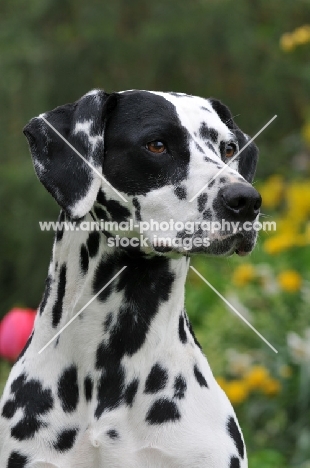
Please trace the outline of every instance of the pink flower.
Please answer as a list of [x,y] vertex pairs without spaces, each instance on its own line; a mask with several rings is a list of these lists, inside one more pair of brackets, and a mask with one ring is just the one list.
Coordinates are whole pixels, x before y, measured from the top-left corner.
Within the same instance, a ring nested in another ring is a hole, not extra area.
[[14,308],[8,312],[0,323],[0,356],[12,361],[15,361],[23,349],[32,331],[36,314],[36,311],[32,309]]

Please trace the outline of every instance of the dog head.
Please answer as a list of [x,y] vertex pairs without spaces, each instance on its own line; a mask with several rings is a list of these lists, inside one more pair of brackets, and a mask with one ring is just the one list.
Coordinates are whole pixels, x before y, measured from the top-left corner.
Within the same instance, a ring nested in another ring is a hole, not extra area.
[[[147,240],[147,246],[139,245],[139,249],[147,253],[168,254],[206,253],[212,255],[229,255],[235,251],[241,255],[250,252],[254,247],[257,235],[252,224],[258,217],[262,198],[252,186],[259,152],[254,143],[248,144],[249,138],[236,125],[228,108],[218,100],[201,98],[178,93],[165,93],[142,91],[130,91],[108,94],[101,90],[94,90],[72,104],[64,105],[31,120],[24,130],[29,142],[35,169],[40,180],[71,218],[81,218],[91,210],[96,219],[107,222],[128,223],[128,228],[110,228],[107,234],[112,237],[131,238],[141,235]],[[243,147],[241,154],[234,158]]]

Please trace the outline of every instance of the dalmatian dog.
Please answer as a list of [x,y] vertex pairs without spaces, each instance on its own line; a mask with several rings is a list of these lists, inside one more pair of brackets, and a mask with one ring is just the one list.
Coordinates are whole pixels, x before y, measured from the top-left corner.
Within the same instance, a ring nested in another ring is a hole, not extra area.
[[[191,256],[195,254],[223,256],[249,254],[256,243],[256,230],[243,228],[244,222],[253,223],[259,214],[261,197],[252,185],[258,154],[256,146],[251,142],[229,166],[230,159],[249,142],[249,137],[238,128],[228,108],[218,100],[201,98],[179,93],[165,93],[134,90],[110,94],[95,89],[73,104],[64,105],[31,120],[25,129],[38,178],[60,205],[61,211],[44,293],[28,343],[11,371],[0,405],[0,467],[8,468],[244,468],[248,466],[243,436],[230,402],[217,383],[192,329],[184,308],[184,286]],[[218,231],[205,227],[223,219],[227,222],[240,222],[240,227],[232,232],[226,224]],[[38,352],[86,305],[84,309],[43,352]],[[100,225],[100,229],[82,229],[85,223]],[[64,222],[75,222],[75,229],[66,229]],[[103,222],[114,222],[109,230]],[[189,232],[185,223],[195,227]],[[79,157],[68,143],[84,157]],[[139,242],[129,243],[137,237]]]

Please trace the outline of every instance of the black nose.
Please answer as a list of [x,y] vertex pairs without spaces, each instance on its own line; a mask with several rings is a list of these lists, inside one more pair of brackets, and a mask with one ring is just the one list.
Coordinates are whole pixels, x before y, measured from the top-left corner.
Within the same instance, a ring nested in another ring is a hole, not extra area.
[[224,205],[229,212],[231,216],[239,220],[247,220],[251,221],[255,219],[259,212],[261,205],[262,201],[261,196],[252,186],[239,183],[235,183],[225,187],[222,192],[222,198]]

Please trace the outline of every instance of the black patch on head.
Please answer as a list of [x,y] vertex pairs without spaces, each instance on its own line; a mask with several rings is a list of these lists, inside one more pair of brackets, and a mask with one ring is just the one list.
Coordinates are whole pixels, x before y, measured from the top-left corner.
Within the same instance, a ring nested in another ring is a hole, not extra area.
[[17,360],[18,361],[23,357],[25,353],[32,341],[33,337],[33,334],[35,333],[32,332],[27,341],[25,346],[18,357]]
[[220,155],[221,153],[222,158],[226,160],[225,154],[226,150],[226,143],[227,142],[221,141],[219,146],[220,150]]
[[224,177],[222,177],[219,179],[220,183],[225,184],[227,181],[228,180]]
[[209,112],[210,114],[211,112],[207,107],[203,106],[201,106],[201,109]]
[[74,444],[77,435],[78,429],[76,428],[72,428],[74,429],[65,429],[59,433],[57,434],[57,438],[56,442],[53,443],[53,447],[58,451],[63,452],[68,450],[72,448]]
[[231,456],[229,468],[240,468],[240,463],[239,458],[238,458],[234,456],[232,458]]
[[82,243],[80,250],[80,265],[82,273],[85,274],[87,273],[89,264],[89,260],[88,251],[85,245],[83,244]]
[[198,204],[198,211],[201,212],[203,211],[207,202],[208,198],[208,194],[207,193],[203,193],[199,195],[197,200]]
[[233,417],[229,417],[227,424],[227,429],[230,436],[233,440],[238,451],[239,455],[243,460],[244,456],[244,444],[239,430],[235,420]]
[[125,401],[128,406],[132,406],[134,399],[138,389],[139,381],[136,377],[128,386],[127,386],[124,393],[124,397]]
[[168,374],[167,370],[162,367],[159,363],[156,363],[152,368],[146,380],[145,388],[144,393],[156,393],[161,390],[164,389],[167,383],[168,379]]
[[3,409],[2,416],[8,418],[12,418],[18,409],[22,408],[24,412],[22,417],[11,430],[11,436],[21,441],[29,439],[33,437],[40,427],[47,425],[39,419],[39,417],[49,412],[53,407],[53,399],[51,389],[44,389],[39,380],[31,379],[27,381],[26,374],[22,374],[14,380],[11,385],[11,392],[14,394],[13,399],[7,401]]
[[180,374],[175,378],[174,385],[174,397],[180,399],[184,398],[186,389],[187,389],[187,386],[185,378]]
[[84,390],[85,398],[87,402],[91,401],[93,392],[93,381],[91,377],[90,376],[86,376],[84,380]]
[[112,323],[113,318],[113,314],[111,311],[107,316],[104,322],[104,329],[106,333],[109,329]]
[[[62,226],[57,228],[56,235],[56,241],[58,242],[62,240],[64,232],[64,229],[63,224]],[[65,213],[62,209],[58,218],[58,222],[61,223],[63,223],[65,220]]]
[[210,138],[210,134],[209,129],[206,124],[207,123],[203,122],[202,123],[199,129],[199,134],[202,139],[207,140]]
[[43,312],[45,307],[51,291],[52,278],[49,274],[46,279],[45,286],[45,288],[42,300],[40,306],[40,316]]
[[10,455],[9,460],[8,458],[7,468],[26,468],[26,464],[28,463],[28,458],[20,453],[15,451],[13,451]]
[[182,343],[185,344],[187,343],[187,335],[185,329],[185,321],[183,315],[181,314],[179,318],[179,329],[178,327],[179,334],[179,338]]
[[112,439],[114,440],[119,438],[119,434],[115,429],[111,429],[107,431],[107,435]]
[[[212,152],[218,156],[218,154],[213,145],[208,141],[207,140],[206,145]],[[213,162],[214,164],[214,161]]]
[[215,129],[211,128],[210,127],[209,132],[210,138],[212,142],[217,143],[218,139],[218,133]]
[[212,219],[212,212],[210,208],[206,209],[203,213],[203,220],[208,220]]
[[92,258],[96,256],[98,252],[99,248],[100,240],[100,236],[99,232],[95,231],[90,233],[86,243],[90,258],[91,257]]
[[64,412],[73,412],[76,408],[78,404],[79,398],[78,376],[77,372],[77,368],[74,364],[64,370],[61,375],[58,382],[58,395],[62,408]]
[[187,195],[186,187],[178,186],[174,188],[174,193],[179,200],[183,200],[186,199]]
[[[106,150],[103,165],[103,173],[106,178],[116,189],[131,195],[145,194],[152,190],[171,184],[176,185],[187,177],[190,154],[188,141],[189,133],[181,124],[175,106],[164,97],[145,91],[128,91],[119,95],[118,104],[107,123],[105,133],[105,142]],[[157,139],[169,141],[169,147],[166,153],[153,155],[146,147],[147,143]],[[119,163],[121,157],[122,164]]]
[[132,201],[133,205],[135,209],[135,214],[137,221],[141,221],[141,206],[137,198],[135,196]]
[[181,417],[176,403],[166,398],[162,398],[155,401],[149,410],[146,416],[146,421],[151,425],[167,423],[168,422],[174,422],[180,419]]
[[196,142],[196,144],[195,145],[199,152],[200,151],[202,153],[204,153],[204,151],[202,147]]
[[59,324],[62,315],[63,301],[65,293],[66,283],[66,264],[64,263],[61,267],[60,269],[58,286],[57,291],[57,295],[55,303],[52,310],[52,326],[55,327]]
[[205,387],[208,388],[208,385],[203,375],[200,370],[199,370],[197,365],[195,365],[194,368],[194,374],[197,381],[201,387]]

